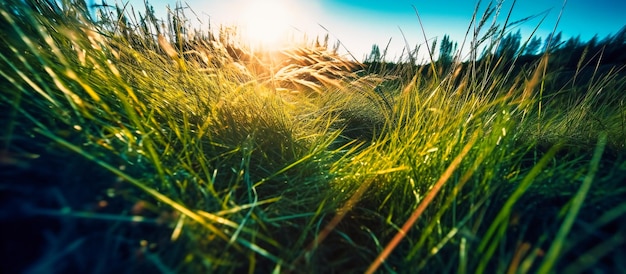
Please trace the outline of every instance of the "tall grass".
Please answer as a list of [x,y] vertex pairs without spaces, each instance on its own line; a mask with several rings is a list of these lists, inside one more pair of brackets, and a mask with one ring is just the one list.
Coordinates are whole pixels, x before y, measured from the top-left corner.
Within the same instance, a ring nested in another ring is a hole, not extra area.
[[[3,233],[3,243],[20,244],[22,239],[36,240],[35,255],[14,263],[10,270],[37,271],[54,267],[60,271],[105,272],[111,271],[206,272],[501,272],[514,273],[597,270],[614,271],[625,268],[619,259],[624,246],[625,144],[624,76],[618,67],[605,74],[596,67],[590,81],[560,84],[550,50],[534,61],[513,70],[518,56],[480,55],[479,40],[494,50],[508,27],[485,24],[498,14],[499,5],[489,5],[481,18],[477,7],[475,30],[473,60],[444,65],[437,62],[421,67],[407,65],[363,76],[363,65],[345,60],[327,47],[310,47],[259,56],[233,44],[232,32],[216,35],[190,31],[181,6],[171,11],[167,27],[163,29],[149,6],[143,14],[124,6],[102,6],[103,17],[91,18],[84,1],[30,1],[2,2],[0,25],[5,29],[0,47],[2,124],[2,197],[10,197],[3,205],[3,223],[28,225],[43,219],[49,223],[31,236]],[[50,179],[43,185],[25,174],[34,173]],[[581,61],[578,68],[595,66]]]

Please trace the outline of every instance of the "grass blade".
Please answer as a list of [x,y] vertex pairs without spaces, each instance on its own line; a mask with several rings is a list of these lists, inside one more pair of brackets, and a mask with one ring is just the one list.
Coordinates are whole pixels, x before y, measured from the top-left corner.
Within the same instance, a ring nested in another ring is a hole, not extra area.
[[430,191],[419,204],[418,208],[416,208],[410,217],[387,245],[383,251],[378,256],[375,260],[368,268],[365,272],[370,274],[375,272],[386,259],[405,236],[406,234],[436,196],[445,183],[451,177],[453,173],[459,166],[478,138],[478,132],[476,132],[456,157],[434,185]]
[[592,157],[589,171],[580,187],[580,188],[572,200],[569,210],[547,254],[537,273],[547,273],[551,272],[557,261],[561,250],[581,208],[584,202],[585,198],[589,191],[592,183],[597,172],[607,141],[607,134],[603,131],[599,136],[597,145]]

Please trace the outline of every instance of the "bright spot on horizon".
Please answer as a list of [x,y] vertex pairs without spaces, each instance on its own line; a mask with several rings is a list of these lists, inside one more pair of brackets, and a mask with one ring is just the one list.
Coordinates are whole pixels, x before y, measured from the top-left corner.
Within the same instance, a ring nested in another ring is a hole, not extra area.
[[289,7],[285,0],[267,0],[263,1],[257,0],[251,0],[242,3],[239,19],[242,29],[242,36],[252,47],[259,46],[274,48],[282,46],[286,43],[287,35],[292,23],[293,15],[296,11]]

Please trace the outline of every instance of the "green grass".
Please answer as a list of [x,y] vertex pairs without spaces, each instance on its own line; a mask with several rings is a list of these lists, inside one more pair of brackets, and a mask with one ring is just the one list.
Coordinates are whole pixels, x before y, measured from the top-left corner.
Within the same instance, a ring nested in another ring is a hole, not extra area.
[[[626,235],[625,184],[626,110],[623,105],[626,80],[619,65],[604,73],[600,68],[601,59],[584,59],[597,52],[581,55],[572,80],[564,83],[559,77],[559,54],[550,51],[526,63],[512,63],[509,56],[487,56],[462,63],[415,66],[400,63],[365,76],[356,62],[346,61],[325,46],[292,49],[268,65],[267,55],[258,57],[228,43],[226,30],[217,38],[195,32],[183,25],[183,8],[174,8],[166,30],[148,12],[135,16],[122,7],[103,7],[114,13],[96,22],[88,17],[84,1],[49,1],[11,1],[1,4],[0,97],[2,126],[1,175],[3,264],[13,271],[50,269],[96,273],[153,271],[166,273],[243,272],[351,272],[520,273],[598,270],[618,273],[626,267],[621,261]],[[493,48],[509,29],[485,25],[494,14],[490,6],[482,17],[476,12],[476,28],[493,30],[473,39]],[[25,259],[12,261],[16,254]]]

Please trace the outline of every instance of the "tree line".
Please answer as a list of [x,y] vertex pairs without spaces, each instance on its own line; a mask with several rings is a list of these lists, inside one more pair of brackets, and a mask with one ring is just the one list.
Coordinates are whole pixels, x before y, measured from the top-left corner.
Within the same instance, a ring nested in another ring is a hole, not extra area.
[[[587,41],[583,41],[580,36],[572,37],[564,41],[562,32],[554,33],[543,39],[537,35],[523,40],[520,30],[503,35],[495,44],[485,48],[476,61],[480,62],[485,60],[494,58],[523,64],[536,61],[544,54],[550,54],[550,65],[563,69],[574,69],[581,64],[591,63],[602,66],[610,65],[615,66],[626,65],[626,25],[616,33],[602,38],[597,35]],[[462,63],[458,55],[458,43],[451,40],[449,35],[444,35],[440,42],[435,38],[428,49],[433,62],[439,67],[447,68],[456,62]],[[364,63],[373,71],[382,68],[392,69],[402,62],[388,62],[384,60],[386,50],[382,52],[378,45],[374,43],[370,52],[364,59]],[[439,50],[435,56],[437,45]]]

